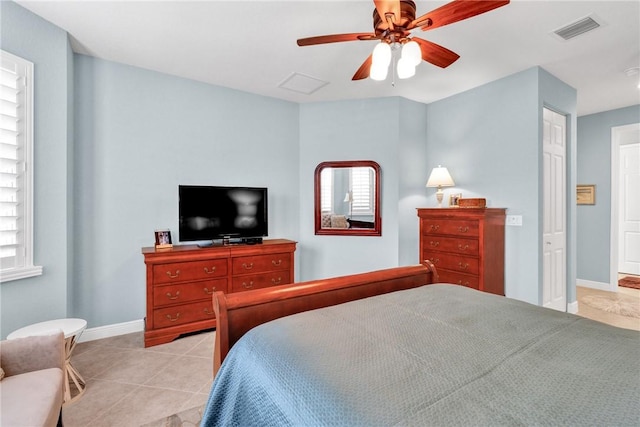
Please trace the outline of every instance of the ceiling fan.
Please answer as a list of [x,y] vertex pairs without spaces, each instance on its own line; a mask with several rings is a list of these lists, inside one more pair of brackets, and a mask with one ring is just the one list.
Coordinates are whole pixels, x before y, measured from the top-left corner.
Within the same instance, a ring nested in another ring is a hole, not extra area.
[[352,33],[317,36],[297,39],[298,46],[305,46],[350,41],[362,41],[377,40],[381,41],[352,77],[352,80],[360,80],[369,77],[378,80],[385,80],[392,53],[390,49],[402,47],[401,57],[398,63],[398,77],[403,78],[411,77],[415,72],[415,67],[423,60],[445,69],[458,59],[459,55],[446,48],[432,42],[416,37],[411,37],[411,31],[418,28],[424,31],[430,30],[470,18],[508,4],[510,0],[454,0],[415,19],[416,9],[415,2],[410,0],[374,0],[375,7],[373,14],[374,33]]

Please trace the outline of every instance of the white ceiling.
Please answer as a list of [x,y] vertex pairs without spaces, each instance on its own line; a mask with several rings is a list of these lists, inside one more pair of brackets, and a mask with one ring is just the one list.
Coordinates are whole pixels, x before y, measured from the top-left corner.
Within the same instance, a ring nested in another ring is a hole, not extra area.
[[[426,32],[416,29],[412,34],[439,44],[459,54],[462,58],[444,70],[425,62],[418,67],[416,76],[408,80],[376,82],[369,79],[353,82],[352,76],[374,47],[375,41],[346,42],[304,47],[295,45],[298,38],[337,33],[372,32],[373,1],[369,0],[341,1],[213,1],[39,1],[17,0],[19,4],[69,32],[74,52],[298,103],[374,97],[399,96],[426,103],[447,97],[534,66],[539,66],[578,90],[578,116],[639,104],[638,75],[629,78],[624,70],[640,66],[640,0],[612,1],[590,1],[514,0],[508,5],[470,19]],[[602,24],[600,28],[567,41],[557,38],[552,31],[589,15]],[[279,87],[293,72],[329,82],[313,94],[304,94]],[[416,1],[417,17],[448,2],[446,1]]]

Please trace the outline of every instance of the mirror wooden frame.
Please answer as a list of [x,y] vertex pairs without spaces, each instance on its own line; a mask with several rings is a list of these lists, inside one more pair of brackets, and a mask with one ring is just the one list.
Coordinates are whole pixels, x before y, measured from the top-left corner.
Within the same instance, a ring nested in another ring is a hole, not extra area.
[[[382,223],[380,214],[381,174],[381,169],[378,163],[374,161],[364,160],[356,161],[329,161],[320,163],[315,169],[314,180],[314,201],[315,235],[337,235],[360,236],[381,236],[381,227]],[[354,167],[370,167],[374,170],[375,176],[374,181],[375,185],[374,198],[374,203],[373,228],[322,228],[321,191],[321,174],[323,169],[328,168],[351,168]]]

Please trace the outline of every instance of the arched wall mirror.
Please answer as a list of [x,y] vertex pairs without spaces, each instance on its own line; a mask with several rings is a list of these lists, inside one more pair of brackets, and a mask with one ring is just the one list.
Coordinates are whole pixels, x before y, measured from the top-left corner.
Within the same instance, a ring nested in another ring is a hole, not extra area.
[[315,169],[314,189],[315,235],[340,235],[381,236],[380,199],[380,179],[381,173],[380,166],[375,161],[332,161],[320,163]]

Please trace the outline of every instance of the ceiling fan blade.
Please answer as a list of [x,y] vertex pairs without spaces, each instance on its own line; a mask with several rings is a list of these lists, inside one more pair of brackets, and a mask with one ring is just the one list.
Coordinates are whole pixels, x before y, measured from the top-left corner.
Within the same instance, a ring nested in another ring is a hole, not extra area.
[[374,0],[375,7],[378,14],[382,21],[385,25],[381,26],[382,29],[388,29],[388,23],[386,18],[386,14],[389,13],[393,14],[394,20],[392,21],[394,24],[398,24],[401,17],[401,8],[399,0]]
[[510,0],[455,0],[417,18],[409,25],[408,30],[419,26],[424,31],[440,27],[466,19],[492,10],[509,4]]
[[420,46],[423,60],[442,68],[446,68],[458,59],[459,55],[452,51],[437,44],[417,37],[413,37],[412,40],[417,42]]
[[318,36],[311,37],[299,39],[297,41],[298,46],[305,46],[323,44],[339,42],[356,41],[361,40],[377,40],[378,38],[375,34],[371,33],[349,33],[345,34],[341,34]]
[[368,78],[370,74],[370,70],[372,62],[372,55],[369,55],[368,57],[356,72],[352,78],[352,80],[359,80]]

